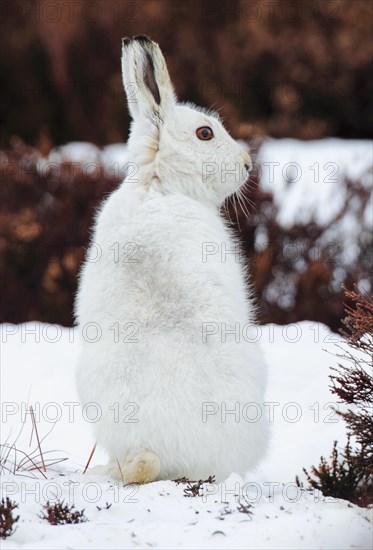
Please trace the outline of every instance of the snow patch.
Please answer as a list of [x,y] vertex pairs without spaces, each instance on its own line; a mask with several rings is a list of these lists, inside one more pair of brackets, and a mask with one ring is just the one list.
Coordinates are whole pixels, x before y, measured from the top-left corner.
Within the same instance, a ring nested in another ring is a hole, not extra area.
[[[201,497],[186,498],[182,486],[167,480],[140,487],[123,487],[112,480],[88,472],[83,476],[82,471],[94,443],[89,424],[83,417],[74,385],[74,372],[80,345],[79,330],[33,322],[22,325],[2,324],[2,441],[13,442],[26,417],[25,426],[16,446],[29,451],[31,420],[26,408],[31,404],[39,418],[38,427],[41,438],[48,433],[58,412],[59,420],[42,444],[44,451],[56,449],[59,456],[69,456],[69,461],[47,469],[47,480],[37,473],[37,480],[8,474],[2,475],[2,491],[19,503],[21,520],[14,535],[2,543],[2,548],[131,548],[152,546],[166,548],[338,549],[343,548],[368,548],[371,540],[371,528],[368,511],[342,501],[297,489],[294,476],[302,473],[302,468],[318,463],[321,454],[329,456],[335,438],[343,446],[346,440],[344,422],[331,410],[337,399],[328,390],[330,366],[336,364],[336,359],[325,351],[336,352],[335,345],[342,340],[321,324],[306,322],[285,326],[269,325],[258,328],[258,335],[269,365],[269,372],[266,413],[272,415],[272,435],[270,449],[266,458],[255,471],[248,471],[245,480],[234,474],[220,485],[206,485]],[[42,503],[57,496],[74,503],[77,509],[85,508],[89,522],[78,525],[55,527],[38,518]],[[252,504],[252,515],[239,512],[238,508],[245,498]],[[93,457],[92,464],[105,462],[105,454],[98,449]],[[105,510],[106,501],[112,506]]]

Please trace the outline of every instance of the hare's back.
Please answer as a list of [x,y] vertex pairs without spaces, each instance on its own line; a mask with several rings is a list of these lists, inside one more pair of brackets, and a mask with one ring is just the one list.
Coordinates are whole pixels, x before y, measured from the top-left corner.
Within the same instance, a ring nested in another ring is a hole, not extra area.
[[92,254],[101,256],[97,261],[87,261],[82,273],[78,303],[78,317],[86,317],[86,321],[100,318],[108,323],[123,320],[133,319],[140,323],[166,326],[196,321],[209,318],[229,320],[247,316],[244,278],[237,245],[217,212],[185,196],[161,196],[138,204],[136,210],[130,213],[121,200],[125,198],[125,193],[109,199],[98,218],[92,246]]

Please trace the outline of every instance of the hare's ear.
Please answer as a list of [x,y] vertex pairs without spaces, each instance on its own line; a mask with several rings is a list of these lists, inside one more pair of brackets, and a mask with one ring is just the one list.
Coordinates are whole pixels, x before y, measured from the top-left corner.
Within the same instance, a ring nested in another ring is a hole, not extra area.
[[157,125],[162,121],[167,112],[175,104],[175,96],[164,58],[158,45],[147,37],[140,35],[132,39],[126,38],[122,39],[122,74],[124,87],[127,95],[127,100],[130,113],[134,120],[146,119]]

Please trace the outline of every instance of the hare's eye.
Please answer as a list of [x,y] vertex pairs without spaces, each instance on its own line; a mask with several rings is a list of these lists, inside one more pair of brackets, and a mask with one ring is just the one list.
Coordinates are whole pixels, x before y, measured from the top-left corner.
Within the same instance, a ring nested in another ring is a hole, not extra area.
[[207,126],[202,126],[204,127],[201,127],[196,130],[196,134],[199,140],[211,140],[214,136],[213,132],[211,128]]

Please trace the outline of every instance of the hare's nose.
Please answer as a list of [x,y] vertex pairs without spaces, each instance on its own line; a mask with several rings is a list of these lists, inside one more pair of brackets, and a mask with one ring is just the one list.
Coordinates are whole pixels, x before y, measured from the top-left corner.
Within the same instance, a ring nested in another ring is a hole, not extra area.
[[242,155],[244,163],[244,167],[247,172],[249,172],[252,168],[252,161],[250,156],[246,151],[242,151]]

